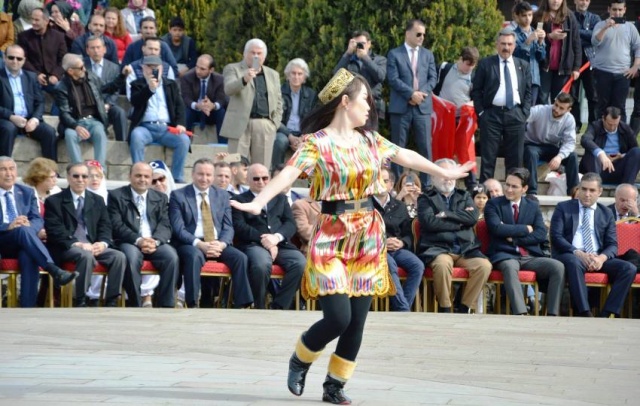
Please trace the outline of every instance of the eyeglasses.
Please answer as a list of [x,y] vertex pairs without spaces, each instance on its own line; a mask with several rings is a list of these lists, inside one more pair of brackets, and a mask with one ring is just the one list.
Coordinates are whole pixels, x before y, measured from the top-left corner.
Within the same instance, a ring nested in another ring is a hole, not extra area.
[[71,67],[68,69],[79,70],[85,70],[85,66],[83,65],[84,66],[76,67]]
[[164,183],[164,182],[166,179],[165,175],[160,177],[152,180],[152,185],[155,185],[160,182],[160,183]]
[[416,37],[419,38],[423,37],[425,34],[426,33],[424,33],[418,32],[420,33],[416,33]]
[[24,60],[25,59],[24,57],[20,57],[11,55],[7,55],[7,59],[12,61],[15,60],[19,61],[20,62]]
[[267,182],[269,180],[269,176],[264,176],[260,177],[254,177],[252,178],[254,182],[257,182],[261,180],[264,182]]
[[93,174],[88,176],[90,177],[88,178],[93,179],[102,179],[103,177],[102,175],[98,174]]
[[85,174],[71,174],[71,177],[75,179],[80,179],[80,178],[84,179],[88,179],[89,177],[89,175]]

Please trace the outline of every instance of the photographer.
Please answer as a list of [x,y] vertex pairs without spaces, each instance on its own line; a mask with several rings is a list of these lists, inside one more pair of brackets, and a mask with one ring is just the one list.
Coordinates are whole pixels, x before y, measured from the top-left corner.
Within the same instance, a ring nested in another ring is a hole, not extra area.
[[353,33],[348,43],[348,47],[334,69],[334,75],[340,68],[344,68],[351,72],[362,75],[367,81],[371,89],[377,112],[377,118],[371,116],[369,124],[373,130],[378,130],[378,119],[384,120],[385,112],[385,102],[382,97],[382,84],[386,76],[386,65],[387,61],[385,57],[374,54],[371,50],[371,41],[370,34],[366,31],[360,30]]

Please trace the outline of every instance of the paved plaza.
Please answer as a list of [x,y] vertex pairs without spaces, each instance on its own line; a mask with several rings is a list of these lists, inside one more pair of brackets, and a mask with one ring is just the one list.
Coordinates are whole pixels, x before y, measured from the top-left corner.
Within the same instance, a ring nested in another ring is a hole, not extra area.
[[[296,399],[286,388],[287,363],[298,335],[321,315],[317,312],[198,309],[189,310],[131,309],[1,309],[0,314],[0,405],[95,405],[99,404],[164,405],[321,405],[322,384],[332,344],[310,371],[304,396]],[[370,314],[355,375],[345,388],[357,405],[640,405],[640,321],[624,319],[592,319],[377,312]]]

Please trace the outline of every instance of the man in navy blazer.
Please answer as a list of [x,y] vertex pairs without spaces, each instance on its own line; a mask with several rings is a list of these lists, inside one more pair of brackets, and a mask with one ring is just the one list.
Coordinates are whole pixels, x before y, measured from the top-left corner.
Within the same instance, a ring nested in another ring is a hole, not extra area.
[[[528,63],[521,59],[512,56],[515,49],[516,37],[512,29],[506,28],[499,32],[496,42],[497,55],[486,57],[479,62],[472,84],[471,96],[478,119],[480,130],[481,161],[480,182],[494,177],[495,168],[498,152],[502,146],[505,153],[505,170],[523,166],[525,124],[530,112],[531,102],[531,76]],[[511,80],[506,82],[505,67]]]
[[545,257],[540,245],[547,240],[547,230],[543,220],[542,214],[537,202],[525,198],[530,174],[526,168],[514,168],[509,170],[505,183],[505,195],[489,200],[485,208],[484,214],[491,241],[488,254],[495,268],[502,272],[506,292],[510,300],[513,314],[527,314],[522,288],[518,276],[519,270],[527,270],[536,272],[536,280],[546,282],[547,313],[551,316],[558,316],[564,284],[564,265],[557,260]]
[[22,307],[36,307],[39,273],[38,267],[41,267],[51,274],[57,286],[64,285],[72,281],[78,274],[63,271],[55,265],[46,248],[38,235],[43,228],[44,224],[39,212],[37,200],[33,188],[17,184],[17,165],[10,157],[0,155],[0,254],[5,258],[13,258],[17,256],[20,269],[21,283],[20,303]]
[[[214,176],[214,162],[208,158],[201,158],[194,163],[192,174],[193,183],[172,192],[169,207],[169,217],[173,232],[173,244],[177,249],[178,255],[181,260],[181,269],[184,279],[186,304],[189,308],[198,307],[198,298],[200,291],[200,275],[201,269],[207,259],[219,261],[228,266],[231,271],[234,307],[241,308],[250,306],[254,301],[251,291],[247,274],[248,264],[247,255],[232,246],[234,235],[228,192],[213,186]],[[207,205],[210,210],[215,230],[205,230],[202,208]]]
[[593,317],[589,304],[587,288],[584,276],[586,272],[602,272],[607,274],[612,288],[600,313],[603,317],[620,314],[626,297],[636,274],[636,267],[629,262],[616,258],[618,247],[615,221],[611,210],[597,201],[602,192],[602,179],[598,174],[591,172],[583,176],[579,185],[578,198],[557,204],[552,217],[550,232],[553,259],[557,259],[565,265],[572,303],[580,316]]
[[[12,156],[15,138],[20,133],[40,142],[43,157],[57,161],[57,136],[54,128],[43,121],[44,106],[44,99],[40,85],[37,80],[35,73],[22,69],[25,62],[25,54],[23,48],[18,45],[10,45],[4,53],[4,69],[0,69],[0,83],[2,87],[0,94],[0,155]],[[20,103],[14,103],[19,99]]]
[[[409,131],[412,131],[419,153],[428,159],[432,159],[431,136],[432,91],[437,82],[437,76],[434,57],[431,51],[421,46],[425,37],[425,25],[421,20],[413,19],[407,22],[405,33],[405,40],[404,44],[390,51],[387,56],[387,80],[390,87],[390,101],[389,108],[391,128],[391,141],[404,148],[407,144]],[[428,175],[420,173],[422,186],[425,190],[430,184]],[[392,167],[397,179],[400,174],[400,168],[394,163]]]

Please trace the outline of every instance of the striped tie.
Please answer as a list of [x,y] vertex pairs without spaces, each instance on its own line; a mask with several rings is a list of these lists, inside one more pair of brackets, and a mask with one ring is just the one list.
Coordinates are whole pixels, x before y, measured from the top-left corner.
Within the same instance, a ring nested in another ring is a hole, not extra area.
[[201,208],[202,216],[204,240],[206,242],[215,241],[214,227],[214,223],[207,197],[207,193],[201,191],[202,202],[200,208]]
[[590,221],[591,215],[591,208],[589,207],[583,206],[583,213],[581,229],[583,241],[584,252],[589,253],[594,253],[594,248],[591,233]]
[[11,191],[7,191],[5,194],[8,222],[10,224],[18,217],[18,213],[17,212],[13,201],[12,196],[13,193]]

